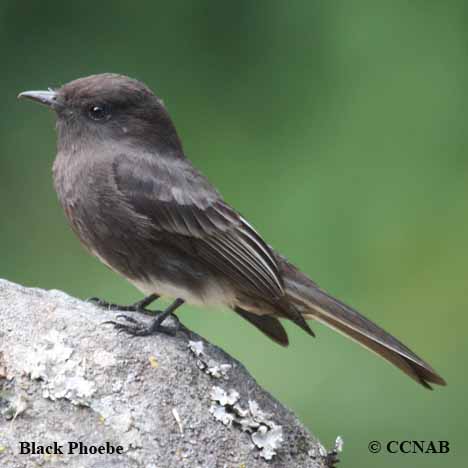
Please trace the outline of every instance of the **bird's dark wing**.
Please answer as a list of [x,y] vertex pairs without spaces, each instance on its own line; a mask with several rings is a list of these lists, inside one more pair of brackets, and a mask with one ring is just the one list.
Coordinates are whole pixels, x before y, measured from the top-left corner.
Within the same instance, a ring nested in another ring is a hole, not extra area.
[[150,220],[151,228],[177,247],[189,243],[199,259],[225,275],[245,290],[274,300],[283,296],[283,286],[277,263],[270,249],[256,232],[242,217],[223,201],[221,197],[204,176],[199,173],[186,159],[172,159],[156,158],[151,155],[132,157],[123,154],[114,159],[113,170],[114,179],[118,189],[126,201],[136,212]]

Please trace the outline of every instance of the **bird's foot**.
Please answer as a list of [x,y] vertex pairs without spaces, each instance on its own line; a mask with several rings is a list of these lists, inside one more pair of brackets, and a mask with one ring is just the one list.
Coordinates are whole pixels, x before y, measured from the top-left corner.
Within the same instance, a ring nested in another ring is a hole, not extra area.
[[152,311],[146,308],[150,304],[156,300],[160,296],[153,294],[133,304],[129,305],[121,305],[105,301],[96,297],[90,297],[87,301],[92,303],[97,306],[106,310],[112,311],[116,311],[137,312],[142,313],[146,315],[153,316],[158,311]]
[[[116,318],[125,320],[127,323],[112,321],[106,321],[102,324],[112,324],[118,331],[118,333],[125,333],[133,337],[142,336],[148,336],[161,333],[171,336],[175,336],[181,325],[179,319],[173,313],[166,314],[162,311],[156,311],[160,313],[149,326],[127,315],[119,314]],[[169,315],[176,321],[176,327],[169,327],[162,324]]]
[[[175,336],[177,332],[180,328],[185,328],[181,324],[177,316],[175,316],[173,312],[185,302],[181,299],[176,299],[172,304],[163,311],[154,311],[159,314],[154,319],[149,326],[140,322],[133,318],[122,314],[117,316],[117,318],[121,318],[130,323],[126,323],[109,321],[104,322],[104,324],[112,324],[120,332],[126,333],[132,336],[147,336],[155,334],[162,333],[172,336]],[[176,327],[169,327],[162,325],[165,319],[170,316],[176,321]]]

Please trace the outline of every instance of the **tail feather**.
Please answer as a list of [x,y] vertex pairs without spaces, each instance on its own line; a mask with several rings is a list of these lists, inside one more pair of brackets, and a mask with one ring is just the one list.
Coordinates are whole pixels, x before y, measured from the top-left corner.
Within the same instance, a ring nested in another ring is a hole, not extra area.
[[282,269],[284,284],[287,296],[294,305],[296,309],[300,310],[306,319],[314,319],[325,324],[379,355],[400,369],[423,386],[430,389],[430,383],[441,385],[446,385],[445,381],[432,367],[394,337],[350,307],[341,302],[322,290],[304,274],[298,270],[285,259],[280,256],[280,264]]

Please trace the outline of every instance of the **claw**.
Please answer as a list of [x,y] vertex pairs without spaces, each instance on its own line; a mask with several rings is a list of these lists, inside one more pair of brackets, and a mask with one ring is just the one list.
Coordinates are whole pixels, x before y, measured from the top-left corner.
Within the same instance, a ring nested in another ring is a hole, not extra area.
[[86,299],[86,302],[89,302],[99,307],[102,307],[107,304],[106,302],[102,300],[97,297],[90,297]]
[[113,303],[110,303],[97,297],[91,297],[86,300],[92,303],[98,307],[103,308],[109,310],[124,311],[129,312],[137,312],[142,313],[148,315],[154,315],[152,311],[146,308],[150,304],[156,300],[160,297],[155,294],[152,294],[133,304],[129,305],[121,305]]
[[135,319],[132,317],[122,314],[118,314],[116,317],[116,318],[125,320],[134,324],[139,324],[139,322]]
[[118,322],[115,322],[110,320],[106,320],[108,321],[101,322],[101,325],[111,324],[114,325]]
[[103,300],[96,297],[91,297],[86,300],[86,301],[91,303],[100,308],[108,310],[119,310],[120,306],[116,304],[113,304]]
[[[96,298],[90,298],[91,301],[114,310],[118,308],[122,311],[135,311],[154,316],[155,312],[158,315],[153,319],[152,323],[148,326],[127,315],[121,314],[117,315],[118,318],[131,323],[132,325],[109,320],[101,324],[112,324],[118,331],[118,333],[127,333],[133,337],[140,336],[147,336],[159,333],[163,333],[171,336],[175,336],[178,330],[183,329],[183,325],[180,322],[179,318],[173,313],[178,307],[185,302],[181,299],[176,299],[173,304],[163,311],[150,311],[144,308],[144,307],[159,297],[153,294],[133,305],[124,307],[102,301]],[[175,320],[176,326],[172,327],[163,326],[162,324],[169,315]]]
[[125,315],[121,315],[118,317],[130,322],[135,325],[130,325],[123,323],[109,320],[109,321],[102,322],[102,325],[107,324],[111,324],[118,330],[118,334],[125,333],[133,337],[149,336],[155,334],[162,333],[171,336],[175,336],[177,332],[177,328],[172,328],[163,326],[157,322],[156,325],[152,324],[150,326],[146,326],[142,324],[136,320]]

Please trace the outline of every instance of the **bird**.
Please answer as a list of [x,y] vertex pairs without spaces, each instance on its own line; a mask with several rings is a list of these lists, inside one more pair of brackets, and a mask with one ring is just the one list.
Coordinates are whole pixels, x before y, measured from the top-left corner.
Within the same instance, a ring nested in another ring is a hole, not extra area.
[[162,322],[184,304],[224,306],[232,310],[278,344],[288,346],[289,339],[281,320],[290,320],[311,336],[315,336],[308,322],[314,320],[323,323],[379,355],[426,388],[432,389],[431,384],[446,385],[445,381],[431,366],[398,340],[355,310],[326,292],[281,254],[275,251],[243,216],[224,200],[220,193],[186,156],[179,135],[164,103],[150,88],[140,81],[116,73],[102,73],[74,80],[55,89],[22,92],[17,96],[39,102],[56,113],[57,152],[53,167],[54,186],[68,222],[86,250],[112,270],[124,277],[146,296],[128,307],[93,298],[95,304],[117,310],[152,313],[146,308],[161,296],[173,299],[171,305],[156,315],[149,326],[125,315],[125,321],[111,321],[117,328],[133,336],[146,336],[158,333],[173,333]]

